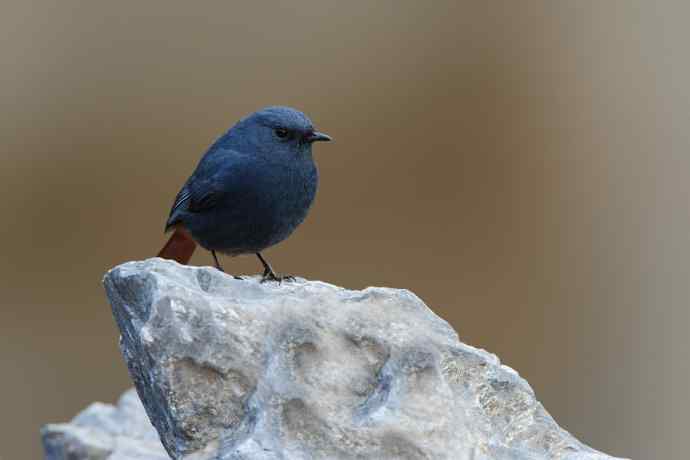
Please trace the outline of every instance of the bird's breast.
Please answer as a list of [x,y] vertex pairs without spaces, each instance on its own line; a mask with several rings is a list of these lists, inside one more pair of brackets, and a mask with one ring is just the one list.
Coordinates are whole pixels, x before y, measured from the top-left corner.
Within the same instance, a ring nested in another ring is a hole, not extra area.
[[299,168],[290,166],[274,170],[271,175],[262,180],[258,209],[248,210],[255,215],[250,219],[255,224],[254,229],[257,235],[266,247],[274,245],[288,237],[305,219],[314,200],[318,186],[318,173],[314,164]]
[[304,219],[314,199],[318,185],[318,174],[315,166],[308,168],[286,168],[273,184],[274,193],[270,194],[272,202],[270,207],[279,221],[289,225],[295,222],[298,224]]

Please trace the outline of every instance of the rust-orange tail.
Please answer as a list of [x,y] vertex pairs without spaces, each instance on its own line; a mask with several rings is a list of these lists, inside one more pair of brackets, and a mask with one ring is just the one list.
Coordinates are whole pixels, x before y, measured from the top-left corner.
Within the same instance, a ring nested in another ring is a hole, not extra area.
[[165,245],[158,254],[158,257],[174,260],[181,264],[186,265],[191,258],[196,248],[196,244],[187,230],[181,227],[177,227]]

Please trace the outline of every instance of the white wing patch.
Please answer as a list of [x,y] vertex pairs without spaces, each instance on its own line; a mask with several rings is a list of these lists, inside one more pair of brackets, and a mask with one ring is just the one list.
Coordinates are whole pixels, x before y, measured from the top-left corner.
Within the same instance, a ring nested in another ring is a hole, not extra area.
[[172,208],[171,213],[171,214],[187,201],[188,201],[191,196],[191,195],[190,191],[186,188],[184,188],[184,189],[180,191]]

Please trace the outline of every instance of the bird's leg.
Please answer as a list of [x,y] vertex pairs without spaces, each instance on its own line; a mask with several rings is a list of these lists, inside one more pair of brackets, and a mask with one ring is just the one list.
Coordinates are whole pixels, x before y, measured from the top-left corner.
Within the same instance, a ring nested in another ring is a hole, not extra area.
[[224,272],[224,271],[220,264],[215,251],[211,249],[211,253],[213,257],[215,264],[215,266],[219,271]]
[[273,270],[271,266],[264,258],[261,254],[257,252],[256,254],[259,259],[263,265],[264,269],[261,282],[272,281],[282,282],[283,281],[291,281],[295,279],[294,276],[277,276]]
[[264,271],[262,277],[262,282],[269,281],[277,281],[278,278],[270,265],[263,257],[258,251],[256,254],[258,258],[264,267]]
[[[215,264],[216,268],[220,271],[224,273],[224,269],[221,266],[218,259],[215,251],[211,249],[211,253],[213,257]],[[243,278],[239,276],[233,275],[234,278],[238,280],[243,280]]]

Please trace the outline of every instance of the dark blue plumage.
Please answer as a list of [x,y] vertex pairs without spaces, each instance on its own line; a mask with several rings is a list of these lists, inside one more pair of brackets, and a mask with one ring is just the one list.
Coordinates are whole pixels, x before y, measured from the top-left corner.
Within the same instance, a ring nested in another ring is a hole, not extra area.
[[305,218],[314,199],[318,185],[318,172],[312,157],[312,142],[331,140],[327,135],[315,131],[311,121],[302,112],[286,107],[269,107],[242,119],[211,146],[178,194],[166,225],[166,229],[183,227],[200,246],[212,251],[233,255],[256,253],[264,265],[264,279],[277,279],[270,266],[260,254],[261,251],[282,241],[290,235]]

